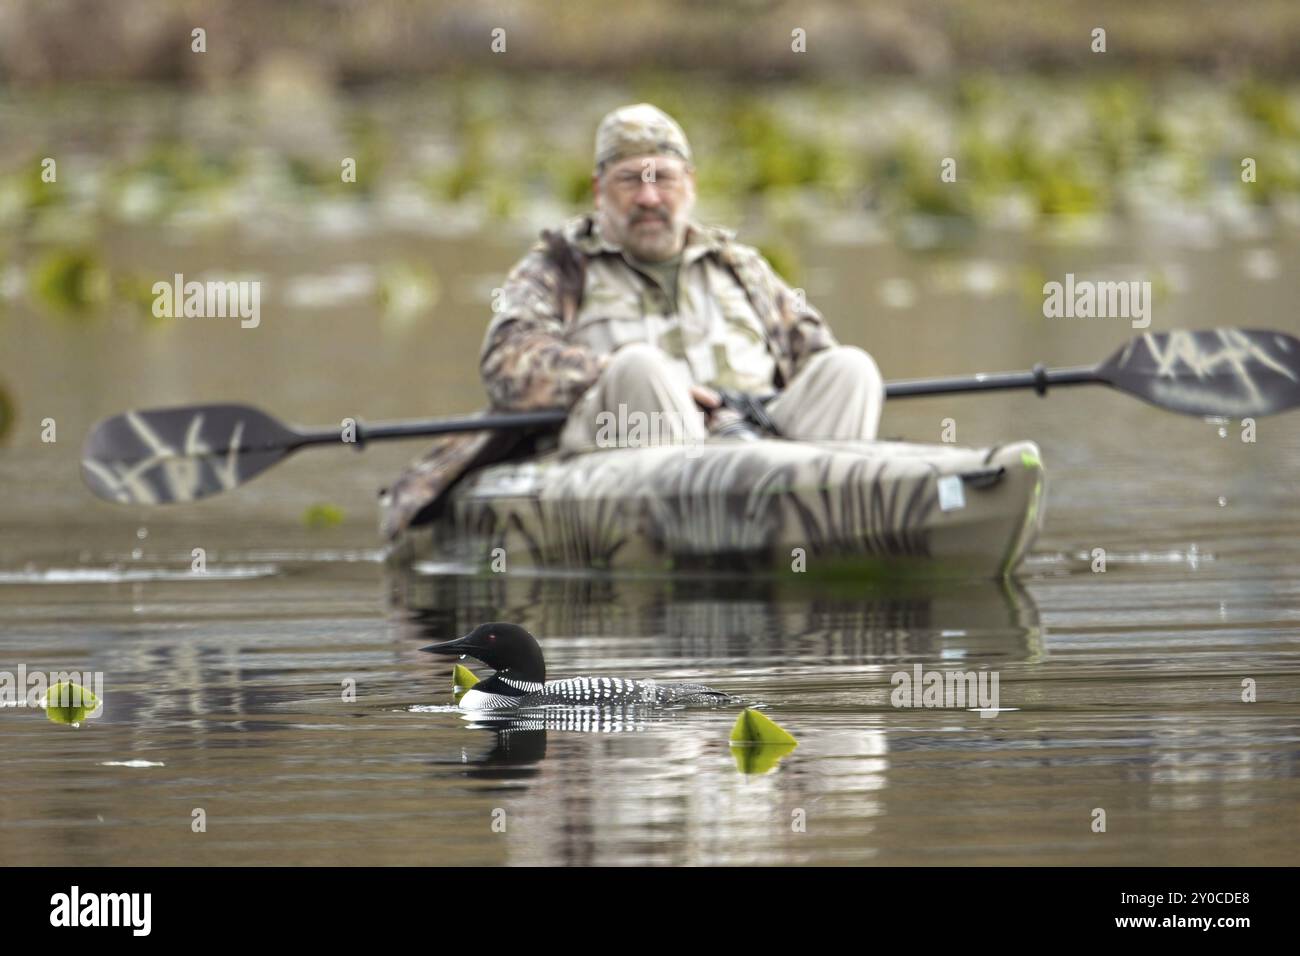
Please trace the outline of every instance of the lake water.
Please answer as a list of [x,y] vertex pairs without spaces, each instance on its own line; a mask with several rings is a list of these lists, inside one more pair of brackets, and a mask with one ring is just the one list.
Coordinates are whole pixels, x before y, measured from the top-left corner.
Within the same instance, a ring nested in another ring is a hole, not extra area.
[[[818,590],[759,580],[403,575],[381,563],[374,496],[421,443],[305,452],[238,491],[195,506],[151,510],[99,503],[79,483],[78,444],[94,421],[127,408],[238,399],[305,425],[464,413],[482,404],[475,363],[490,292],[527,243],[526,231],[451,237],[395,230],[220,235],[186,242],[143,228],[123,230],[99,249],[110,268],[167,276],[221,267],[261,277],[265,290],[259,329],[228,320],[147,321],[119,306],[80,318],[45,315],[14,295],[0,317],[0,375],[19,417],[0,466],[0,669],[103,671],[106,712],[74,729],[23,708],[0,710],[0,744],[11,768],[0,798],[0,860],[7,864],[874,863],[1295,864],[1300,770],[1300,433],[1295,416],[1259,420],[1254,443],[1241,442],[1241,425],[1175,417],[1101,389],[901,401],[886,408],[883,435],[935,442],[949,417],[963,445],[1026,437],[1039,441],[1049,476],[1046,528],[1017,580],[888,594],[863,584]],[[1297,237],[1281,229],[1262,238],[1112,228],[1080,246],[995,233],[958,251],[916,252],[856,233],[849,219],[828,235],[793,234],[808,292],[844,341],[870,349],[889,379],[1098,361],[1135,333],[1124,320],[1045,320],[1031,291],[1047,277],[1138,268],[1164,277],[1153,330],[1231,325],[1300,331]],[[760,705],[800,742],[766,773],[742,773],[727,744],[735,710],[708,710],[567,726],[475,727],[452,708],[449,663],[416,650],[494,618],[520,621],[542,637],[550,673],[702,680]],[[962,709],[898,709],[890,705],[891,674],[913,668],[997,670],[1003,711],[991,719]],[[436,276],[413,287],[418,308],[393,310],[388,262]],[[318,502],[342,509],[341,523],[313,530],[302,514]],[[189,575],[192,549],[204,548],[209,574]],[[57,441],[40,441],[44,418],[57,423]],[[1257,701],[1242,702],[1243,680],[1255,681]],[[1106,550],[1106,572],[1092,571],[1096,548]]]

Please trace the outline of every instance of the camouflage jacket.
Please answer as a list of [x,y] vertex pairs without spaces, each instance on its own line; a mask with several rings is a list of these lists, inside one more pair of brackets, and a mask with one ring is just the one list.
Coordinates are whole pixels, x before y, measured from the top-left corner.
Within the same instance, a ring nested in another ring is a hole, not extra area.
[[559,233],[547,232],[529,254],[514,267],[494,305],[496,313],[488,329],[480,359],[482,377],[494,408],[516,410],[571,406],[599,376],[599,357],[631,341],[651,341],[683,364],[692,381],[745,391],[768,391],[790,379],[810,353],[837,344],[819,313],[789,287],[756,250],[735,242],[728,231],[691,225],[683,251],[677,311],[672,311],[658,286],[626,262],[619,249],[602,238],[590,215],[570,221]]
[[[680,362],[692,380],[742,391],[767,392],[790,380],[810,354],[837,344],[821,315],[783,281],[755,249],[735,242],[729,231],[691,225],[683,252],[676,314],[654,281],[629,265],[618,248],[602,238],[590,215],[571,220],[559,231],[544,231],[539,242],[511,271],[501,292],[494,297],[494,316],[486,333],[479,366],[493,409],[507,411],[570,407],[600,375],[601,356],[631,341],[651,341]],[[382,532],[391,539],[410,523],[419,523],[456,479],[473,468],[508,455],[521,436],[476,431],[442,439],[426,457],[409,468],[388,494]]]

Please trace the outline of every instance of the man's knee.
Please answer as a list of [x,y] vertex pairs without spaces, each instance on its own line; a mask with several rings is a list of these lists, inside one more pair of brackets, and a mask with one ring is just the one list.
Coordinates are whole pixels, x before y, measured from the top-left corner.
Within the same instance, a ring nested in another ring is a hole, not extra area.
[[627,377],[640,378],[662,374],[671,367],[668,358],[659,348],[647,343],[631,343],[621,347],[612,354],[604,374],[611,379],[621,379]]
[[837,378],[845,377],[864,382],[879,382],[881,377],[878,367],[871,355],[856,346],[837,346],[817,354],[817,373]]

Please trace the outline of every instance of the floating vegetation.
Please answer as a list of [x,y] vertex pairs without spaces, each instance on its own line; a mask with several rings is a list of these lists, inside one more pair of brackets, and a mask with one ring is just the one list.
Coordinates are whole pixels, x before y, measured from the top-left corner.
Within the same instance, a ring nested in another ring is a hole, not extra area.
[[[17,239],[85,245],[68,224],[94,231],[118,222],[156,222],[170,227],[208,225],[273,232],[301,206],[314,223],[343,196],[358,200],[346,213],[353,223],[394,210],[412,226],[439,214],[459,229],[537,218],[542,213],[590,208],[591,136],[604,110],[620,100],[650,99],[675,114],[693,142],[701,207],[720,220],[776,223],[783,230],[811,227],[825,214],[868,213],[907,245],[926,247],[974,242],[982,227],[1059,230],[1060,219],[1158,215],[1174,206],[1233,216],[1251,205],[1287,210],[1300,200],[1300,97],[1294,84],[1254,79],[1231,88],[1193,78],[1175,84],[1112,72],[1088,81],[979,73],[939,86],[905,82],[858,90],[832,80],[794,84],[711,82],[705,90],[667,72],[636,76],[619,96],[575,78],[550,87],[529,78],[462,76],[408,95],[322,94],[319,132],[269,145],[264,134],[239,123],[240,109],[210,114],[185,142],[163,121],[59,171],[58,183],[41,182],[42,157],[30,150],[0,170],[0,219]],[[45,295],[59,309],[76,309],[96,302],[93,261],[65,262],[46,273]],[[46,136],[38,96],[14,114],[27,141]],[[1259,169],[1255,180],[1242,181],[1243,132]],[[412,298],[393,289],[384,294],[405,315]],[[87,141],[120,139],[90,130]],[[355,181],[344,181],[349,159],[355,162]]]
[[1098,212],[1102,205],[1102,194],[1099,186],[1083,177],[1071,163],[1061,161],[1032,184],[1032,192],[1039,212],[1045,216],[1074,216]]
[[[66,199],[67,191],[62,182],[56,178],[48,182],[44,175],[46,168],[45,163],[48,157],[32,156],[13,172],[13,197],[10,201],[27,210],[33,212],[58,206]],[[52,171],[58,171],[56,165]]]
[[507,220],[512,218],[518,210],[520,203],[520,198],[518,189],[508,182],[500,181],[493,183],[487,190],[485,200],[489,216],[497,220]]
[[479,681],[475,674],[463,665],[455,664],[453,670],[453,691],[454,699],[458,703],[467,691],[475,686]]
[[798,740],[761,712],[747,707],[738,717],[730,735],[730,747],[738,769],[742,773],[752,775],[765,773],[774,768],[781,759],[797,747]]
[[757,194],[789,187],[818,185],[825,181],[830,165],[827,147],[819,138],[792,135],[770,111],[750,100],[741,100],[730,113],[727,128],[730,132],[729,153],[736,157],[737,187],[744,193]]
[[574,206],[582,206],[590,203],[592,195],[592,171],[590,163],[575,161],[560,161],[552,164],[550,179],[557,199],[562,202]]
[[1268,146],[1257,151],[1256,182],[1242,183],[1242,188],[1246,190],[1248,199],[1260,206],[1273,206],[1288,197],[1300,194],[1300,149]]
[[36,299],[43,305],[56,311],[68,313],[84,313],[100,305],[107,299],[111,287],[108,272],[95,254],[87,250],[58,249],[49,253],[35,263],[32,269],[30,286]]
[[895,212],[965,220],[972,215],[970,193],[963,180],[947,183],[941,177],[941,156],[915,142],[902,142],[878,156],[870,163],[867,175],[874,189],[889,196]]
[[0,382],[0,444],[4,443],[12,430],[16,421],[16,411],[14,402],[4,385]]
[[240,171],[239,154],[199,148],[193,144],[171,140],[156,141],[144,156],[123,170],[126,176],[144,176],[155,180],[169,192],[182,194],[222,185],[231,181]]
[[441,287],[436,274],[429,267],[418,267],[402,261],[385,265],[379,272],[379,300],[383,310],[385,323],[390,327],[403,328],[436,306],[441,294]]
[[112,283],[113,297],[118,301],[130,304],[145,322],[152,325],[163,325],[170,322],[168,318],[155,316],[153,307],[157,297],[153,290],[154,280],[135,273],[114,275]]
[[[349,190],[354,190],[363,195],[370,195],[379,179],[378,175],[390,160],[392,147],[389,134],[373,116],[365,111],[348,114],[346,125],[350,146],[349,158],[355,159],[357,176],[354,183],[347,183]],[[340,166],[335,172],[335,181],[343,182]]]
[[458,136],[459,156],[440,178],[440,198],[450,202],[459,202],[480,191],[485,183],[487,173],[493,168],[487,144],[489,121],[483,118],[461,116],[458,123]]
[[797,739],[783,729],[770,718],[759,711],[751,708],[746,708],[738,717],[733,727],[730,737],[731,744],[797,744]]
[[286,166],[291,181],[296,185],[320,189],[342,185],[341,167],[335,167],[314,159],[296,155],[287,157]]
[[1285,90],[1255,80],[1244,84],[1239,90],[1238,100],[1246,116],[1263,127],[1274,136],[1285,139],[1300,138],[1300,120]]
[[478,190],[482,182],[482,169],[481,165],[467,158],[447,170],[438,180],[440,198],[453,203],[465,200]]
[[342,509],[334,504],[326,503],[315,503],[305,509],[302,519],[304,525],[311,530],[317,531],[336,527],[343,522],[345,515]]
[[43,702],[47,717],[51,722],[77,727],[89,716],[95,715],[100,705],[100,698],[87,688],[72,682],[59,682],[50,687]]

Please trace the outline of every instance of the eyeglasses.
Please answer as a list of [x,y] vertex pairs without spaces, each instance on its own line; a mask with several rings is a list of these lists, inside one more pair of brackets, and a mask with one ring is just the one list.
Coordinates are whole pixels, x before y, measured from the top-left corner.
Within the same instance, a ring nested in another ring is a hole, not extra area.
[[641,172],[630,170],[618,173],[609,177],[612,187],[617,191],[624,194],[634,194],[647,182],[651,183],[660,191],[672,193],[680,189],[685,180],[685,176],[670,170],[653,170],[648,174],[653,178],[648,178]]

